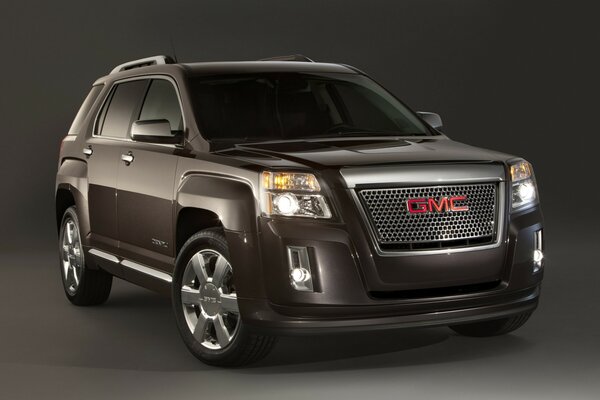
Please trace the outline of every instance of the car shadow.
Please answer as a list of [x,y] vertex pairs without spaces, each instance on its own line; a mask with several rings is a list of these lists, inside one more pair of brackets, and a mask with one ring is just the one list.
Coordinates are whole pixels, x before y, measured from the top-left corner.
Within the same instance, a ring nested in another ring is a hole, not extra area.
[[[463,338],[444,326],[436,328],[403,329],[337,334],[281,337],[269,356],[255,364],[229,370],[233,373],[254,374],[298,373],[337,370],[360,370],[382,368],[406,367],[430,364],[438,364],[500,356],[509,353],[521,352],[534,344],[517,334],[488,338]],[[215,368],[203,364],[188,353],[177,333],[168,298],[136,289],[121,293],[105,305],[107,314],[121,314],[124,310],[148,320],[143,322],[144,325],[162,325],[159,331],[154,332],[165,336],[160,347],[155,349],[157,359],[164,360],[160,365],[147,364],[146,369],[177,370],[203,370]],[[116,326],[124,323],[128,326],[134,321],[115,321]],[[136,346],[128,348],[128,352],[136,352],[140,348]],[[164,321],[160,324],[156,321],[159,317]],[[138,330],[139,326],[130,328]],[[138,363],[138,368],[144,368]]]
[[244,369],[246,373],[294,373],[336,370],[357,370],[439,364],[498,356],[509,353],[520,352],[534,344],[516,335],[482,339],[461,337],[445,327],[401,329],[350,334],[304,337],[284,337],[268,358]]
[[[116,279],[108,303],[98,307],[74,307],[65,299],[55,268],[45,268],[47,257],[34,257],[35,263],[16,262],[12,260],[4,264],[7,281],[39,282],[35,285],[36,296],[23,297],[18,308],[6,303],[0,307],[4,322],[0,350],[0,362],[73,367],[173,372],[215,370],[193,357],[187,350],[178,333],[168,298]],[[258,374],[297,373],[336,370],[358,370],[443,363],[495,356],[522,351],[533,344],[517,334],[485,339],[462,338],[446,328],[425,328],[311,336],[282,337],[270,355],[260,362],[246,367],[229,370],[233,374]],[[9,298],[17,298],[20,290],[18,286],[7,286],[5,291]],[[36,315],[36,329],[21,329],[31,323],[29,315]]]

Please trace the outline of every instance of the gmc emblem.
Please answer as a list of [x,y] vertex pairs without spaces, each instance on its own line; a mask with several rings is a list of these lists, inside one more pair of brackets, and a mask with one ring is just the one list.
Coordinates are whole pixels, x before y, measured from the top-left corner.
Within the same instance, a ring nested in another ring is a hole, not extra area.
[[458,205],[455,203],[466,200],[466,196],[453,196],[449,197],[441,197],[438,202],[433,198],[427,198],[407,199],[407,208],[410,214],[433,212],[438,212],[438,213],[451,211],[456,212],[468,211],[470,208],[466,205]]

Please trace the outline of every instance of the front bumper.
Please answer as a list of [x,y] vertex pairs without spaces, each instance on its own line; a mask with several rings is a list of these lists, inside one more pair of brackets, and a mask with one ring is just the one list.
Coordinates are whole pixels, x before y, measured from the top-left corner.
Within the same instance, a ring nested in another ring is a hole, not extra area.
[[[287,307],[282,307],[270,304],[266,301],[244,299],[240,301],[240,309],[245,317],[244,322],[254,330],[266,333],[275,333],[279,335],[292,335],[334,333],[419,327],[445,326],[501,318],[532,311],[537,307],[540,293],[540,285],[532,288],[503,296],[503,300],[496,298],[490,298],[485,301],[478,300],[470,303],[480,305],[461,308],[447,309],[436,311],[435,307],[430,307],[429,311],[413,314],[406,314],[402,306],[373,306],[366,310],[360,307],[345,307],[341,310],[335,308],[326,308],[319,310],[313,310],[313,314],[326,314],[320,317],[299,317],[286,314],[291,311],[298,313],[297,307],[291,310]],[[340,313],[347,315],[355,314],[361,317],[339,317]],[[364,316],[369,313],[373,316]]]
[[[543,218],[539,206],[511,216],[505,221],[504,236],[497,247],[483,249],[475,247],[463,252],[390,256],[378,254],[365,228],[362,220],[348,202],[348,208],[337,206],[341,216],[340,220],[331,222],[290,219],[272,219],[260,217],[256,240],[247,240],[245,233],[229,232],[228,236],[234,265],[247,268],[236,268],[239,306],[244,322],[255,329],[293,334],[348,331],[457,324],[505,317],[535,310],[538,302],[543,271],[533,272],[532,256],[535,232],[543,227]],[[315,287],[314,293],[294,290],[290,284],[288,261],[286,251],[287,246],[306,247],[309,251]],[[484,283],[486,288],[462,292],[462,288]],[[450,296],[444,290],[448,288],[461,288]],[[261,255],[260,259],[252,259],[258,249]]]

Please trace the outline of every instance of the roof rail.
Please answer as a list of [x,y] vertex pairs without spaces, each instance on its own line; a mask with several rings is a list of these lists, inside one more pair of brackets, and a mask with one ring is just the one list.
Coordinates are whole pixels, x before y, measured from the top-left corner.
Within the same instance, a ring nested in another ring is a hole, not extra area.
[[174,62],[174,61],[171,57],[163,55],[159,55],[157,56],[149,57],[131,61],[121,64],[115,67],[110,73],[111,74],[135,68],[143,67],[153,65],[159,65],[170,64]]
[[278,56],[267,58],[261,59],[258,61],[289,61],[310,62],[314,62],[313,60],[303,55],[299,54],[293,54],[295,55],[290,55]]

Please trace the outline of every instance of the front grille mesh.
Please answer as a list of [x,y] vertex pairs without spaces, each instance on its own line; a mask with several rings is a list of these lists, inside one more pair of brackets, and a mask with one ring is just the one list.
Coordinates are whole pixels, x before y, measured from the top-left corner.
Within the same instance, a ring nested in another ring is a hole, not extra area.
[[[367,213],[378,240],[382,248],[412,249],[443,248],[488,243],[495,239],[497,224],[497,184],[493,183],[480,184],[395,188],[367,189],[359,191],[360,198]],[[466,196],[466,200],[460,201],[460,205],[468,205],[469,211],[429,211],[422,213],[408,213],[407,203],[408,199],[433,199],[439,204],[441,197]]]

